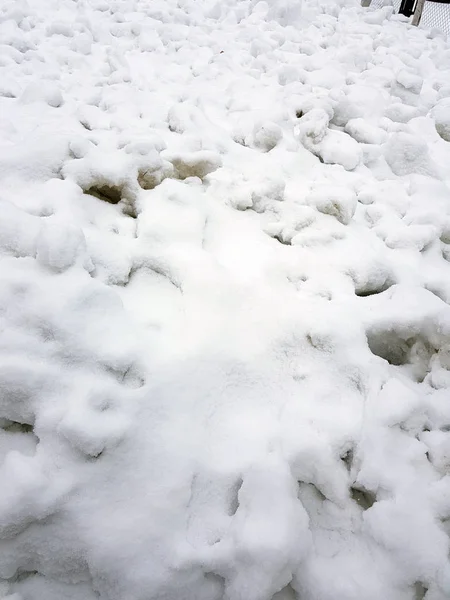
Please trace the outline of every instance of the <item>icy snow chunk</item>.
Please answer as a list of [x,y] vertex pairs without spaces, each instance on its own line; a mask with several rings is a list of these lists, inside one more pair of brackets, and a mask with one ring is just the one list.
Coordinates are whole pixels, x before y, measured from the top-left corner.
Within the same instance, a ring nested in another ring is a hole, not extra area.
[[397,80],[405,89],[409,90],[413,93],[420,94],[423,84],[423,78],[410,71],[403,69],[397,75]]
[[[283,448],[289,459],[289,463],[293,474],[299,483],[314,485],[319,492],[326,498],[337,505],[344,506],[348,499],[349,474],[347,468],[340,459],[336,450],[312,425],[304,434],[301,440],[295,437],[295,427],[293,423],[285,431],[283,442]],[[321,343],[326,341],[320,339],[320,334],[312,333],[311,340],[318,348]]]
[[283,136],[281,128],[276,123],[267,122],[260,126],[255,126],[253,134],[254,145],[259,148],[266,152],[271,150],[276,147],[281,140]]
[[69,144],[69,149],[74,158],[82,158],[87,155],[90,150],[91,150],[93,146],[91,142],[87,139],[80,137],[75,138],[77,139],[72,140]]
[[[446,85],[444,85],[440,88],[438,93],[437,98],[438,101],[446,98],[450,98],[450,84]],[[450,69],[449,72],[450,74]]]
[[56,84],[46,81],[40,81],[38,82],[33,82],[27,85],[20,97],[20,101],[25,104],[31,104],[35,102],[44,102],[50,106],[55,108],[60,107],[63,103],[63,97],[60,89]]
[[77,53],[85,55],[89,55],[91,51],[92,47],[93,39],[92,35],[88,32],[82,32],[77,34],[71,42],[70,46],[73,51]]
[[251,205],[254,210],[261,213],[270,208],[273,208],[274,203],[282,202],[284,199],[285,185],[284,181],[274,178],[261,183],[251,192]]
[[32,216],[10,203],[0,200],[0,209],[1,213],[0,226],[0,249],[4,252],[17,257],[24,256],[30,256],[34,257],[36,253],[36,240],[38,236],[41,225],[39,218]]
[[120,147],[124,147],[126,153],[144,156],[151,154],[156,151],[158,153],[166,149],[166,145],[164,141],[159,136],[155,135],[155,136],[126,140],[122,142]]
[[0,418],[0,464],[2,464],[7,454],[11,451],[16,451],[27,456],[31,456],[35,455],[37,445],[39,441],[37,437],[30,431],[31,427],[30,426]]
[[[330,244],[339,239],[343,239],[345,236],[343,232],[329,227],[317,227],[315,228],[309,228],[303,231],[303,229],[292,238],[291,243],[293,245],[308,247],[318,247]],[[323,292],[323,286],[319,286],[318,294],[327,298],[330,299],[330,295],[328,291]]]
[[431,462],[442,474],[447,474],[450,467],[450,431],[423,431],[420,438],[427,446]]
[[167,117],[168,124],[170,131],[178,133],[185,133],[191,130],[198,130],[198,127],[204,126],[205,122],[205,118],[198,107],[188,102],[183,102],[174,105],[168,110]]
[[341,87],[345,83],[345,79],[344,75],[340,69],[336,69],[328,66],[312,69],[306,73],[305,78],[308,84],[314,87],[321,87],[330,90]]
[[86,244],[84,235],[81,229],[66,220],[55,215],[44,220],[36,242],[36,258],[42,264],[58,272],[64,271],[78,262],[90,272],[94,267],[86,255]]
[[[225,578],[226,595],[230,598],[242,598],[242,590],[246,590],[245,594],[246,600],[257,600],[261,598],[269,598],[289,583],[297,567],[305,558],[311,546],[311,538],[308,515],[297,496],[297,486],[288,466],[285,462],[274,456],[268,456],[265,461],[255,465],[244,473],[242,485],[238,493],[238,506],[232,521],[229,533],[213,547],[213,570]],[[251,587],[249,581],[255,582]]]
[[57,35],[61,35],[67,37],[72,37],[74,34],[73,28],[73,24],[71,23],[59,21],[55,21],[47,26],[46,31],[47,36]]
[[423,83],[423,78],[408,70],[402,69],[397,75],[396,82],[392,87],[392,94],[398,97],[405,103],[413,106],[417,106]]
[[432,176],[436,176],[434,167],[430,158],[427,143],[408,133],[401,132],[392,134],[388,142],[386,143],[384,152],[386,160],[395,175],[402,176],[413,174],[418,174]]
[[[69,408],[56,429],[76,448],[87,455],[93,457],[98,457],[103,451],[116,445],[123,439],[130,425],[129,417],[119,407],[115,407],[108,394],[108,390],[103,383],[103,387],[93,387],[83,399],[79,392],[71,398]],[[117,390],[111,389],[110,393],[112,397],[117,396]]]
[[16,62],[14,63],[20,64],[24,59],[23,54],[18,50],[8,45],[4,44],[0,44],[0,55],[1,59],[0,66],[3,66],[11,62]]
[[[153,189],[162,182],[165,178],[174,176],[175,172],[172,164],[168,161],[162,159],[158,152],[154,150],[143,152],[143,147],[140,145],[140,152],[137,153],[136,159],[136,163],[138,166],[138,181],[140,186],[146,190]],[[125,148],[126,152],[130,153],[130,145]]]
[[390,248],[414,248],[421,252],[425,248],[434,240],[438,239],[439,235],[438,229],[432,225],[420,225],[418,224],[400,228],[398,230],[389,234],[385,239],[386,245]]
[[363,185],[358,192],[358,200],[361,204],[368,205],[375,203],[376,204],[387,206],[393,210],[397,214],[401,217],[404,217],[411,203],[410,198],[406,190],[406,186],[400,180],[394,179],[378,182],[373,182]]
[[278,21],[281,25],[288,26],[295,26],[301,16],[301,9],[302,5],[299,0],[276,0],[275,2],[272,0],[269,3],[265,2],[259,2],[255,8],[259,5],[265,5],[269,4],[269,9],[267,14],[268,18]]
[[0,147],[0,179],[13,179],[20,178],[24,181],[29,182],[46,181],[58,176],[65,161],[69,156],[69,140],[65,135],[54,134],[50,136],[39,133],[25,138],[22,143]]
[[349,188],[327,185],[321,185],[313,190],[307,197],[305,201],[308,205],[316,207],[318,211],[336,217],[336,219],[345,225],[349,224],[355,212],[357,204],[357,195]]
[[40,388],[45,385],[45,372],[43,378],[38,368],[32,368],[31,364],[24,363],[19,366],[13,364],[3,358],[2,364],[0,368],[0,374],[2,378],[1,394],[0,399],[0,418],[5,418],[12,421],[32,425],[34,421],[35,416],[33,404],[35,396],[37,396]]
[[315,108],[302,115],[299,121],[298,126],[299,137],[306,149],[316,154],[319,152],[319,145],[325,137],[327,133],[329,123],[331,116],[324,110],[319,108]]
[[359,118],[373,118],[381,115],[386,102],[386,94],[374,87],[358,84],[354,84],[344,88],[342,92],[335,94],[337,97],[334,103],[333,110],[334,110],[333,123],[340,126],[345,126],[349,120]]
[[71,486],[69,473],[61,474],[56,478],[46,471],[45,466],[37,457],[28,457],[17,452],[10,452],[0,468],[0,476],[3,483],[0,501],[0,539],[10,538],[21,532],[33,521],[40,520],[52,514],[60,505]]
[[218,169],[222,166],[222,161],[220,157],[217,153],[210,151],[197,151],[199,152],[182,153],[178,154],[164,153],[164,158],[174,165],[176,176],[181,179],[185,179],[189,177],[198,177],[203,180],[209,174]]
[[356,264],[352,265],[347,271],[352,280],[355,287],[355,294],[360,297],[366,297],[382,293],[391,287],[395,282],[394,275],[391,266],[380,259],[367,257],[363,255],[360,265]]
[[21,88],[19,84],[13,79],[6,76],[6,73],[0,82],[0,96],[8,98],[15,98],[19,97],[21,92]]
[[125,285],[129,282],[133,261],[133,254],[131,250],[129,242],[135,240],[129,240],[123,235],[119,235],[115,232],[94,231],[86,231],[86,242],[89,255],[94,267],[94,274],[95,278],[109,285]]
[[364,528],[376,541],[393,554],[396,560],[401,560],[403,565],[407,565],[406,572],[412,582],[420,578],[426,581],[435,579],[438,570],[446,564],[448,551],[448,538],[437,523],[429,509],[420,500],[420,496],[414,501],[409,493],[408,496],[391,500],[383,500],[374,504],[371,510],[364,513]]
[[343,132],[333,130],[329,130],[327,133],[320,146],[319,155],[325,163],[342,165],[347,170],[353,170],[361,163],[363,152],[358,143],[350,136]]
[[356,118],[354,119],[350,119],[345,126],[345,132],[348,134],[358,142],[368,144],[381,144],[387,139],[387,133],[382,129],[368,122],[362,118]]
[[437,103],[433,108],[431,112],[431,115],[434,120],[435,124],[436,130],[443,140],[450,142],[450,98],[444,98]]
[[358,143],[351,137],[345,133],[340,131],[327,129],[330,120],[330,116],[324,109],[313,109],[301,117],[298,124],[298,129],[301,140],[305,148],[321,158],[323,162],[331,164],[340,164],[347,170],[353,170],[359,165],[362,159],[362,150]]
[[393,6],[383,6],[371,12],[364,12],[362,16],[363,20],[367,23],[375,25],[379,25],[392,16],[394,12]]
[[293,111],[295,114],[296,118],[301,118],[307,113],[316,109],[319,109],[325,111],[330,119],[332,119],[334,114],[333,107],[333,103],[328,94],[324,95],[311,93],[296,99],[291,102]]
[[420,116],[420,112],[416,107],[401,103],[392,103],[386,108],[385,112],[385,116],[397,123],[408,123],[412,119]]
[[142,52],[152,52],[163,49],[163,45],[157,31],[149,27],[145,27],[141,32],[138,39],[138,46]]
[[230,203],[235,209],[242,211],[251,209],[258,213],[263,213],[267,211],[276,211],[276,203],[283,200],[283,190],[278,190],[276,184],[273,188],[270,184],[262,183],[255,188],[250,184],[245,184],[237,187],[233,192]]
[[88,105],[82,105],[78,110],[78,117],[81,124],[88,130],[92,131],[98,129],[110,129],[110,117],[106,113],[96,106]]
[[374,409],[374,417],[381,423],[390,427],[400,424],[402,424],[403,429],[407,429],[410,422],[413,427],[414,423],[414,418],[423,408],[423,403],[419,394],[413,387],[400,380],[391,377],[383,386],[379,392]]

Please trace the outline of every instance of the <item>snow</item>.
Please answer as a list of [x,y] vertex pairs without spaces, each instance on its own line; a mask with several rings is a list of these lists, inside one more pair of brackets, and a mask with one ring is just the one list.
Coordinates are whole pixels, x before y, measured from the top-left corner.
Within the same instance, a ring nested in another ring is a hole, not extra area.
[[413,27],[390,6],[362,9],[356,0],[158,0],[4,1],[0,9],[0,119],[0,599],[22,600],[444,600],[450,597],[449,536],[450,532],[450,47],[444,35]]

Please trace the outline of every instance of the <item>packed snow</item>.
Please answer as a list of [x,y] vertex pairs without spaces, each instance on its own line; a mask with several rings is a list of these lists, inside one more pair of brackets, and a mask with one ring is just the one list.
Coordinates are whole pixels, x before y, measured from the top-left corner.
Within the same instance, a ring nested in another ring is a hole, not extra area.
[[363,9],[356,0],[107,0],[3,0],[0,7],[0,280],[0,599],[22,600],[449,600],[450,584],[450,44],[441,32],[415,28],[390,5]]

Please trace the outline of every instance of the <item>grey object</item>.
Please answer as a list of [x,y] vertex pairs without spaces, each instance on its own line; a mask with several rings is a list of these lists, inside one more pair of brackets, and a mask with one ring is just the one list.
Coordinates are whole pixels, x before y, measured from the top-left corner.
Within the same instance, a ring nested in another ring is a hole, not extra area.
[[[429,29],[437,29],[441,31],[446,35],[450,35],[450,2],[447,0],[439,0],[437,1],[425,0],[420,20],[415,24],[420,24],[421,27]],[[374,8],[380,8],[389,3],[384,0],[362,0],[362,6],[366,6],[368,5]],[[392,4],[393,4],[395,12],[398,13],[400,8],[401,0],[393,0]],[[418,2],[416,5],[415,9],[417,9]]]
[[412,21],[412,25],[416,26],[420,23],[425,3],[425,0],[417,0],[414,11]]

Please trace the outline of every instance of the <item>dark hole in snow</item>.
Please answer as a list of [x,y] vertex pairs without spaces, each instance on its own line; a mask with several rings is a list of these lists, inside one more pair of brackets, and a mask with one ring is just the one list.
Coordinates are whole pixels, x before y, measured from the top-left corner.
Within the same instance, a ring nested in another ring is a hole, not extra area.
[[423,600],[428,589],[422,582],[416,582],[414,585],[414,589],[415,595],[414,600]]
[[204,575],[205,580],[211,585],[211,587],[215,588],[219,594],[211,594],[211,597],[218,597],[222,598],[224,596],[225,588],[225,581],[224,577],[212,572],[206,572]]
[[0,96],[6,98],[12,99],[17,97],[17,94],[10,90],[1,90],[0,92]]
[[284,245],[291,245],[291,240],[284,239],[281,235],[276,235],[272,237],[279,242]]
[[353,463],[354,456],[354,452],[352,448],[349,449],[349,450],[345,452],[346,453],[341,456],[341,459],[345,465],[348,471],[350,471]]
[[23,581],[29,578],[34,576],[39,575],[39,572],[35,570],[28,570],[22,569],[19,567],[14,577],[9,580],[10,581],[16,583]]
[[372,353],[384,359],[390,364],[394,366],[407,366],[409,375],[416,383],[422,383],[429,372],[430,368],[430,361],[432,357],[438,350],[430,344],[427,339],[419,334],[409,335],[407,331],[397,331],[390,329],[382,331],[367,332],[367,339],[369,347]]
[[105,450],[104,449],[99,452],[95,454],[93,453],[88,455],[84,454],[83,455],[83,459],[87,461],[88,462],[94,462],[101,458],[104,454]]
[[79,121],[83,128],[87,130],[88,131],[92,131],[92,127],[90,126],[89,122],[83,119]]
[[299,480],[298,485],[299,491],[301,494],[302,490],[307,489],[312,490],[317,500],[323,501],[327,500],[327,498],[316,485]]
[[431,430],[430,426],[426,425],[424,425],[422,429],[422,431],[427,432],[431,431]]
[[100,186],[92,186],[84,192],[89,195],[93,196],[101,200],[112,204],[116,204],[120,202],[122,197],[122,190],[118,187],[106,185]]
[[290,583],[278,592],[273,596],[272,600],[296,600],[298,597],[295,592],[291,584]]
[[242,486],[243,481],[241,477],[233,486],[230,492],[230,500],[228,510],[228,515],[233,516],[237,512],[239,505],[239,492]]
[[374,493],[368,491],[361,488],[351,487],[350,492],[351,498],[364,510],[371,508],[376,501],[376,497]]
[[448,536],[450,536],[450,519],[446,518],[441,518],[440,520],[439,518],[440,524],[440,525],[443,530],[447,535]]
[[372,353],[384,359],[392,365],[397,366],[407,364],[409,358],[410,350],[416,338],[411,338],[406,340],[402,339],[395,331],[383,331],[385,332],[369,333],[367,335],[368,344]]
[[365,286],[357,287],[355,290],[355,294],[359,297],[365,297],[379,294],[384,292],[390,288],[394,283],[387,281],[380,285],[372,285],[369,281]]
[[25,423],[21,423],[14,421],[7,421],[2,427],[3,430],[13,433],[33,433],[34,430],[32,425]]
[[304,113],[303,112],[302,110],[297,110],[296,113],[296,117],[300,119],[301,118],[302,118]]

